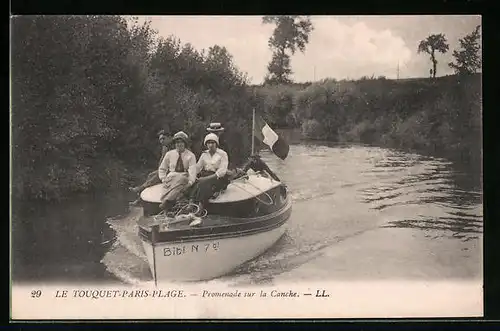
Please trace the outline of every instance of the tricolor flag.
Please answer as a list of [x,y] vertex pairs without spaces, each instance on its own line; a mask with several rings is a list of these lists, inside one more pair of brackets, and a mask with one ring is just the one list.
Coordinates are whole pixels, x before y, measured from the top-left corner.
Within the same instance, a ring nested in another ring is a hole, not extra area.
[[268,145],[275,155],[284,160],[287,156],[289,151],[289,147],[288,143],[275,132],[259,115],[255,115],[255,128],[254,135],[261,141],[265,144]]

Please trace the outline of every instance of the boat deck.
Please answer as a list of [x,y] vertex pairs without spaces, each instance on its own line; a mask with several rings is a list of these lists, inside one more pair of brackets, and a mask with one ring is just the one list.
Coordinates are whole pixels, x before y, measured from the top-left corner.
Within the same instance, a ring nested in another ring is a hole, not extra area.
[[[201,224],[193,227],[188,224],[193,220],[187,220],[182,222],[172,223],[168,225],[168,229],[163,228],[163,231],[170,231],[190,229],[197,228],[208,228],[221,227],[244,223],[250,221],[247,219],[239,219],[224,217],[217,215],[208,215],[200,219],[202,220]],[[167,224],[168,220],[163,216],[159,217],[151,216],[144,217],[143,215],[138,221],[138,225],[143,228],[147,230],[151,230],[151,227],[156,224]]]
[[200,224],[189,226],[194,219],[187,219],[177,222],[171,218],[169,219],[163,215],[158,216],[141,216],[137,222],[139,229],[139,233],[143,240],[161,242],[178,242],[219,238],[244,236],[254,234],[271,230],[284,224],[290,216],[292,207],[291,199],[288,197],[285,204],[279,209],[273,212],[267,214],[254,217],[240,218],[230,217],[214,214],[208,215],[202,218]]

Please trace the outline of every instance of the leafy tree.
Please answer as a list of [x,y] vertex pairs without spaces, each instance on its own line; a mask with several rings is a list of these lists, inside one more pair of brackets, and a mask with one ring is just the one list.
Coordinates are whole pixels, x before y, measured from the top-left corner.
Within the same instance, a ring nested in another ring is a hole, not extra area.
[[265,81],[268,83],[288,84],[292,83],[290,76],[293,72],[291,68],[290,61],[290,56],[281,51],[273,53],[272,59],[268,66],[267,65],[268,73],[265,78]]
[[430,55],[433,67],[432,68],[432,77],[435,78],[436,76],[436,69],[438,61],[436,59],[435,53],[436,51],[440,52],[444,54],[449,50],[449,46],[445,37],[443,34],[432,34],[425,39],[421,41],[418,46],[418,53],[422,53],[422,52],[426,53]]
[[218,86],[217,90],[221,93],[230,91],[232,87],[241,86],[248,83],[247,75],[238,70],[233,61],[233,57],[226,48],[218,45],[215,45],[209,48],[205,60],[205,64],[207,69],[207,73],[211,74],[213,78],[212,87]]
[[280,83],[282,84],[291,82],[290,76],[292,73],[290,62],[290,56],[294,54],[297,49],[304,53],[306,45],[309,41],[309,36],[314,28],[308,16],[290,15],[292,16],[263,16],[263,24],[276,24],[273,34],[268,41],[268,45],[273,52],[273,56],[268,66],[268,74],[264,80],[269,83]]
[[216,45],[210,48],[207,55],[195,50],[190,44],[182,45],[175,37],[162,38],[146,23],[116,16],[17,16],[12,19],[12,120],[13,196],[17,199],[61,199],[76,191],[86,192],[127,186],[134,176],[157,166],[159,150],[156,134],[160,128],[173,133],[179,129],[188,132],[192,139],[194,151],[201,149],[207,121],[221,121],[226,128],[223,138],[232,164],[236,164],[246,155],[250,145],[250,114],[245,76],[236,69],[227,50]]
[[120,171],[114,164],[103,164],[115,158],[124,151],[120,138],[123,129],[136,112],[137,102],[129,103],[138,86],[136,66],[127,67],[126,62],[130,63],[129,53],[132,49],[125,20],[116,16],[18,16],[13,19],[12,66],[12,90],[13,157],[15,164],[13,171],[16,185],[15,193],[42,198],[59,197],[65,189],[76,191],[88,190],[107,181],[101,176],[106,173],[101,168],[116,172],[108,175],[109,180]]
[[459,40],[461,46],[461,50],[453,50],[453,56],[455,59],[455,63],[450,61],[449,66],[454,69],[455,73],[460,74],[470,74],[475,73],[481,68],[482,64],[480,53],[481,46],[480,43],[481,34],[480,36],[480,25],[478,25],[474,31]]

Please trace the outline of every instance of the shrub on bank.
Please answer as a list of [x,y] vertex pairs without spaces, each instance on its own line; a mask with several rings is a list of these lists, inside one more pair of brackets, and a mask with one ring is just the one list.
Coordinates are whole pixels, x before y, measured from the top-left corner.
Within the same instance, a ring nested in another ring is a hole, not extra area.
[[[300,88],[294,87],[293,100],[274,106],[271,101],[279,99],[267,97],[276,93],[275,89],[286,90],[287,87],[264,86],[256,89],[256,93],[269,102],[265,109],[271,110],[278,109],[280,113],[285,113],[294,118],[294,125],[281,123],[283,127],[300,128],[304,138],[348,142],[366,143],[389,147],[418,150],[448,157],[460,157],[464,161],[477,160],[480,154],[481,142],[481,75],[470,76],[447,76],[433,80],[427,79],[389,80],[383,77],[375,78],[366,77],[357,81],[347,80],[325,80]],[[273,117],[273,112],[268,116]]]
[[157,166],[159,155],[157,132],[163,128],[171,134],[183,129],[192,137],[192,150],[200,153],[206,126],[210,121],[222,121],[227,129],[222,142],[231,141],[229,151],[233,163],[237,163],[249,153],[251,110],[246,85],[246,77],[235,68],[230,54],[223,48],[216,45],[203,54],[173,38],[159,38],[149,24],[128,21],[118,16],[17,16],[12,19],[12,119],[13,196],[19,199],[59,199],[74,193],[128,186],[133,174],[152,170]]

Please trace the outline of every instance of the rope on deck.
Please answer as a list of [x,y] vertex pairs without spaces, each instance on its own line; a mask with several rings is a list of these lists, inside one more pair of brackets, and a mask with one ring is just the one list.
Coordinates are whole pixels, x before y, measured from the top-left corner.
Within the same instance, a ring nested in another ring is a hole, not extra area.
[[[250,182],[249,181],[246,183],[252,186],[256,189],[262,194],[266,195],[270,202],[267,202],[263,200],[257,195],[255,195],[255,200],[256,199],[262,203],[269,206],[274,204],[274,200],[272,198],[267,192],[263,191],[258,187],[254,185]],[[238,184],[233,182],[233,184],[251,195],[254,195],[253,193],[247,190],[242,186],[238,185]]]

